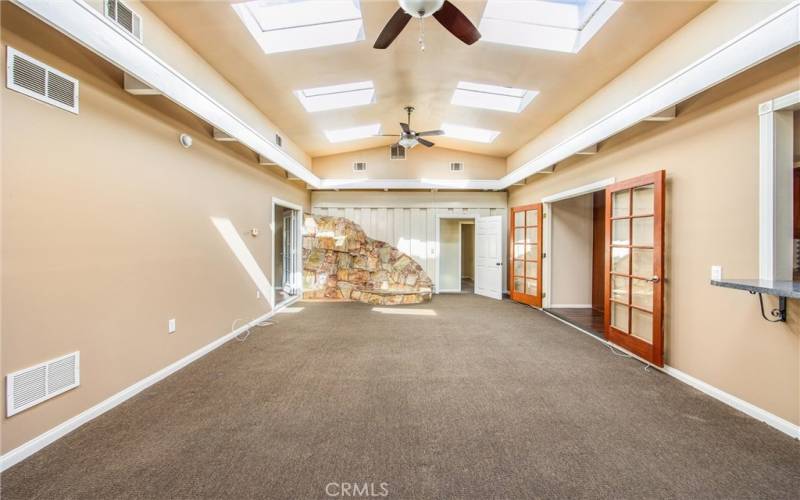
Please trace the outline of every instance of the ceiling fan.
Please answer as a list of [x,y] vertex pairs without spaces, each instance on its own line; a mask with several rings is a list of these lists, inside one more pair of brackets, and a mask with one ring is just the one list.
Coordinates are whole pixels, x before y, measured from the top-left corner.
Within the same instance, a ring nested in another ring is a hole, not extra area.
[[409,150],[419,144],[428,147],[434,146],[435,144],[423,138],[425,136],[431,136],[444,135],[444,130],[432,130],[420,132],[416,132],[410,128],[411,118],[411,113],[416,109],[412,106],[408,106],[404,108],[408,114],[407,123],[400,123],[402,134],[381,134],[382,136],[399,137],[398,144]]
[[[467,45],[472,45],[482,36],[477,29],[465,15],[448,0],[398,0],[400,7],[392,16],[378,37],[374,45],[375,49],[384,49],[388,47],[406,26],[412,17],[423,19],[432,15],[437,21],[455,36]],[[419,40],[420,48],[424,50],[423,32]]]

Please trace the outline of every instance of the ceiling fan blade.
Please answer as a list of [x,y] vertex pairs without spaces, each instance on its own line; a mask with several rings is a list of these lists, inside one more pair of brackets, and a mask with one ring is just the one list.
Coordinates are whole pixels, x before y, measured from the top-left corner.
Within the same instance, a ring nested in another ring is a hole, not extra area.
[[417,138],[417,142],[427,147],[431,147],[434,146],[434,143],[422,138]]
[[442,130],[428,130],[430,131],[426,131],[420,132],[415,135],[420,136],[434,136],[443,135],[446,133]]
[[411,16],[401,9],[400,7],[393,15],[387,23],[379,35],[373,47],[377,49],[384,49],[388,47],[400,33],[411,19]]
[[481,34],[466,16],[448,0],[446,0],[440,10],[434,13],[433,17],[449,31],[467,45],[471,45],[481,38]]
[[407,134],[411,133],[411,131],[409,125],[406,123],[402,123],[401,121],[400,125],[404,133]]

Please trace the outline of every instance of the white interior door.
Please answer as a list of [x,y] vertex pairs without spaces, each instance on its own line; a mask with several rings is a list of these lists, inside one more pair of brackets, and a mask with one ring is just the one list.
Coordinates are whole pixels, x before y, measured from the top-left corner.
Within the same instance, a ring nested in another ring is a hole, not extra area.
[[297,264],[298,263],[296,247],[296,234],[295,217],[296,211],[290,210],[284,215],[283,226],[283,287],[284,291],[291,295],[295,294],[297,289],[295,280]]
[[475,279],[475,293],[495,299],[502,299],[503,258],[502,253],[502,216],[491,216],[476,219],[475,234],[475,240],[476,244],[475,255],[476,274]]

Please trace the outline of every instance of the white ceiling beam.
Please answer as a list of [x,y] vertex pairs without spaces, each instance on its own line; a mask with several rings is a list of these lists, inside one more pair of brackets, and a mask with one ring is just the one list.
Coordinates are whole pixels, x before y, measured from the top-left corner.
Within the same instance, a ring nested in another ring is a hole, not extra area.
[[446,179],[322,179],[320,189],[334,189],[338,190],[361,189],[382,189],[386,190],[407,189],[444,190],[499,190],[499,180],[472,180],[466,179],[462,180]]
[[159,91],[166,97],[214,127],[223,130],[253,151],[274,160],[278,165],[315,187],[319,186],[320,180],[306,167],[204,91],[141,44],[125,34],[100,12],[84,1],[13,0],[13,3],[150,87]]
[[644,121],[658,122],[670,121],[676,118],[677,114],[677,106],[672,106],[668,108],[652,115],[644,119]]
[[222,142],[238,142],[236,138],[226,133],[225,132],[214,127],[213,130],[213,136],[214,140]]
[[124,90],[133,95],[161,95],[161,92],[144,83],[127,73],[124,73],[124,77],[123,86]]

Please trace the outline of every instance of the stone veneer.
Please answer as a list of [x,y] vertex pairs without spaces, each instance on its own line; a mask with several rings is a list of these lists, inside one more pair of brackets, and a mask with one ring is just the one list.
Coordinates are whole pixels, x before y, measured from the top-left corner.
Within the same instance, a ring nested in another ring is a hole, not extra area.
[[345,218],[304,214],[303,235],[303,261],[304,299],[355,300],[378,305],[415,304],[431,300],[432,282],[419,264],[410,257],[387,243],[369,238],[357,223]]

